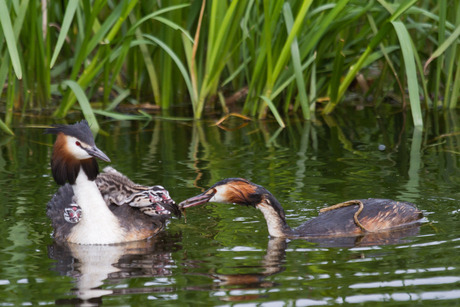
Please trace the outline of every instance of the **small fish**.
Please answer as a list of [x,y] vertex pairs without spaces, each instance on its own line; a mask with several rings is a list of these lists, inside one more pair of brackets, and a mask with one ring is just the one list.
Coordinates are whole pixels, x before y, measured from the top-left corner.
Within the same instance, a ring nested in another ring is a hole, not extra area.
[[184,218],[184,222],[187,223],[186,213],[186,209],[181,206],[179,207],[181,214],[182,212],[182,214]]

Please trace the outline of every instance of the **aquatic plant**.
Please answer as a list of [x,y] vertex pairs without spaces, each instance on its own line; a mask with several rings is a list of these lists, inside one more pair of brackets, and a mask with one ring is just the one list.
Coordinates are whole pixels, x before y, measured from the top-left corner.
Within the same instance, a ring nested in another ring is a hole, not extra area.
[[350,90],[359,92],[361,97],[373,97],[371,105],[378,106],[390,92],[404,109],[410,105],[414,126],[423,127],[422,109],[432,110],[456,108],[460,93],[460,53],[458,49],[460,30],[460,2],[446,4],[448,0],[430,1],[405,0],[390,2],[383,0],[360,1],[352,0],[325,1],[297,0],[197,1],[173,0],[157,2],[88,0],[63,2],[0,0],[0,84],[4,85],[0,90],[1,103],[5,116],[0,121],[0,129],[10,134],[13,112],[25,113],[45,109],[62,118],[72,110],[81,110],[87,119],[97,125],[96,114],[122,119],[150,119],[147,113],[129,114],[115,111],[121,106],[131,105],[138,106],[147,100],[150,107],[163,109],[165,115],[175,117],[170,107],[188,105],[196,119],[202,118],[207,108],[220,108],[223,112],[234,111],[253,117],[265,118],[271,114],[284,127],[283,117],[297,111],[307,121],[320,111],[328,115],[343,102]]

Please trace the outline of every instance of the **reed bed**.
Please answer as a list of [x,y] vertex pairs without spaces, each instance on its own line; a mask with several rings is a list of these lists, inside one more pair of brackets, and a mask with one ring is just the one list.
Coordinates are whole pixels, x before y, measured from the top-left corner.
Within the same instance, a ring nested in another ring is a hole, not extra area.
[[61,1],[0,0],[0,85],[0,104],[4,116],[0,120],[0,129],[11,134],[12,113],[52,111],[54,116],[63,118],[73,109],[80,109],[86,118],[97,126],[97,115],[126,119],[143,120],[151,117],[144,112],[128,115],[117,110],[122,105],[140,105],[146,102],[161,109],[164,115],[175,117],[173,106],[189,106],[195,119],[201,119],[208,109],[225,114],[232,110],[247,116],[261,118],[273,116],[282,127],[287,115],[298,112],[305,120],[312,120],[318,113],[328,114],[341,105],[352,89],[359,92],[361,97],[374,97],[372,104],[379,106],[388,92],[397,96],[402,108],[410,107],[414,126],[423,127],[423,110],[435,112],[456,108],[460,93],[460,1],[406,1],[300,0],[144,1],[127,0]]

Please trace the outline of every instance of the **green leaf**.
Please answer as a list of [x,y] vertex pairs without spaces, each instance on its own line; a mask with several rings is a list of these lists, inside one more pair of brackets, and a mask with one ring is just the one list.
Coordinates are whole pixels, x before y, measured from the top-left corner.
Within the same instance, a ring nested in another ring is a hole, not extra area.
[[428,65],[435,59],[445,52],[450,46],[457,44],[456,40],[460,35],[460,24],[451,35],[437,48],[429,58],[424,66],[424,70],[426,70]]
[[15,38],[11,21],[8,8],[6,4],[5,0],[0,0],[0,23],[3,29],[3,35],[4,35],[11,60],[17,79],[22,79],[22,69],[18,52],[17,47],[17,43]]
[[53,67],[66,38],[76,10],[78,6],[79,2],[80,1],[69,1],[65,13],[61,28],[59,34],[55,49],[54,50],[50,64],[50,68],[52,68]]
[[155,17],[154,19],[166,25],[175,30],[179,30],[189,41],[193,43],[194,41],[189,32],[182,27],[180,26],[176,23],[172,21],[162,17]]
[[121,2],[111,11],[110,15],[105,18],[103,23],[92,36],[88,43],[86,47],[85,54],[86,58],[100,43],[106,44],[111,42],[105,40],[104,37],[107,33],[107,37],[114,35],[113,32],[115,32],[119,29],[115,28],[120,24],[118,23],[122,18],[122,16],[125,2]]
[[122,25],[128,16],[134,8],[136,5],[138,1],[136,0],[128,0],[120,4],[120,5],[122,9],[120,15],[116,21],[116,22],[111,28],[110,26],[110,31],[105,38],[104,42],[105,41],[110,44],[116,35],[119,31]]
[[14,132],[3,122],[4,121],[0,119],[0,130],[2,130],[6,133],[10,135],[14,136]]
[[106,109],[106,111],[111,111],[117,107],[123,100],[131,94],[129,89],[122,91],[112,102]]
[[340,84],[340,80],[342,76],[343,66],[345,58],[343,52],[343,48],[346,42],[342,39],[340,39],[337,43],[335,58],[334,57],[332,75],[329,88],[329,96],[331,101],[337,101],[338,90]]
[[285,125],[281,117],[272,101],[267,97],[262,95],[262,96],[259,97],[264,100],[274,116],[279,125],[283,128],[285,127]]
[[392,22],[400,18],[402,15],[404,13],[413,6],[417,3],[417,0],[406,0],[405,2],[401,3],[395,12],[389,12],[392,14],[389,19],[390,22]]
[[[291,46],[305,19],[305,17],[312,2],[312,0],[307,0],[302,2],[302,6],[299,10],[292,27],[276,63],[275,67],[273,71],[273,81],[277,79],[283,68],[288,58],[290,52]],[[268,85],[270,88],[274,85],[270,84]]]
[[182,5],[177,5],[164,8],[156,11],[141,18],[141,19],[134,23],[133,27],[132,25],[131,27],[127,33],[127,35],[133,35],[133,32],[143,23],[157,16],[165,13],[171,11],[183,8],[190,6],[190,4],[180,4]]
[[176,64],[182,74],[183,77],[190,95],[193,97],[193,89],[190,77],[189,76],[186,68],[174,51],[168,46],[166,44],[156,37],[152,36],[153,35],[144,34],[144,37],[149,40],[161,47],[172,59]]
[[[7,79],[9,67],[9,55],[7,54],[5,54],[2,59],[2,63],[0,65],[0,85],[6,84],[5,83]],[[1,86],[0,89],[0,98],[2,95],[2,91],[3,93],[4,86]]]
[[397,19],[412,6],[416,3],[416,0],[408,0],[403,2],[389,18],[379,29],[378,33],[373,37],[367,46],[365,50],[354,64],[351,65],[349,70],[342,82],[339,89],[336,101],[332,101],[326,105],[323,111],[324,114],[330,114],[343,96],[351,83],[354,79],[359,71],[363,66],[367,59],[371,54],[373,50],[382,40],[386,38],[388,33],[391,28],[391,22]]
[[151,120],[151,116],[144,112],[143,115],[123,114],[115,112],[100,110],[93,110],[94,113],[97,114],[115,119],[116,120]]
[[[291,56],[294,69],[295,77],[298,90],[300,103],[302,110],[304,118],[308,120],[310,119],[310,112],[308,99],[305,86],[306,82],[304,79],[302,68],[299,48],[297,40],[297,37],[295,37],[291,45]],[[294,22],[290,5],[287,1],[283,7],[283,11],[285,20],[288,33],[292,30],[292,27]]]
[[89,101],[86,95],[78,83],[74,81],[70,80],[66,80],[62,82],[63,85],[67,85],[73,92],[81,108],[83,114],[85,118],[88,122],[91,129],[93,133],[97,133],[100,128],[96,118]]
[[457,59],[456,57],[457,64],[457,68],[455,74],[455,78],[449,103],[448,107],[452,109],[457,107],[457,103],[459,99],[460,93],[460,65],[458,64],[460,60],[460,53],[457,53]]
[[423,120],[421,111],[420,100],[417,78],[417,74],[414,56],[414,51],[411,44],[412,40],[406,28],[402,22],[398,21],[393,21],[392,24],[394,27],[399,40],[401,46],[401,50],[403,54],[405,68],[407,79],[408,87],[411,109],[413,120],[414,126],[419,127],[423,127]]

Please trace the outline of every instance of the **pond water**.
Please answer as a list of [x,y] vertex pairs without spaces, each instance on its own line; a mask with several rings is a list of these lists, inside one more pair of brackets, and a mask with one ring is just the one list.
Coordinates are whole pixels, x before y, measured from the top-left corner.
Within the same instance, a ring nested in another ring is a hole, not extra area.
[[418,304],[453,305],[460,302],[460,124],[456,113],[442,114],[437,119],[427,116],[424,132],[413,130],[410,117],[389,109],[381,114],[372,109],[357,111],[348,109],[334,117],[320,118],[312,124],[291,118],[284,130],[271,121],[253,121],[242,127],[241,119],[230,119],[219,128],[210,121],[179,121],[155,120],[148,123],[103,121],[95,143],[112,159],[111,165],[139,184],[162,184],[177,202],[196,195],[219,180],[228,177],[244,177],[269,189],[283,205],[290,225],[294,227],[318,214],[319,209],[350,199],[365,198],[389,198],[413,202],[425,213],[426,221],[419,227],[390,244],[372,245],[357,237],[342,244],[270,239],[262,214],[256,209],[233,205],[210,204],[188,209],[186,219],[172,219],[163,234],[146,241],[110,246],[57,245],[53,240],[51,225],[45,213],[46,204],[58,187],[50,175],[49,159],[54,136],[41,134],[43,130],[32,126],[51,123],[44,119],[30,118],[16,119],[15,138],[0,136],[0,305],[76,305],[80,304],[129,305],[161,304],[166,305],[310,306],[343,304],[414,305]]

